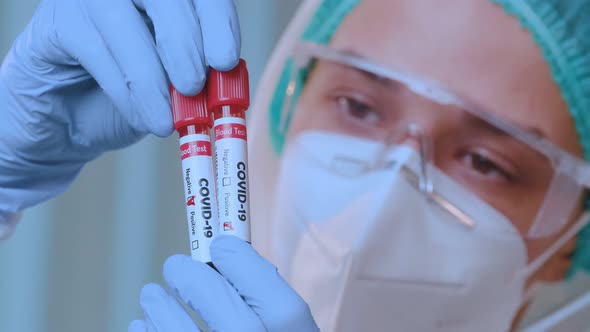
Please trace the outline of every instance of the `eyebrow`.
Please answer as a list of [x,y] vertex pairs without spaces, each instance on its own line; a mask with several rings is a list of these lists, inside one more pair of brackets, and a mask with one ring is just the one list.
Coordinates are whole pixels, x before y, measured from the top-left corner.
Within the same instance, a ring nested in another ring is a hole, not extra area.
[[[524,125],[508,119],[504,119],[497,116],[495,112],[490,111],[491,108],[483,106],[483,105],[469,98],[467,98],[463,95],[459,95],[458,97],[465,102],[467,102],[470,107],[481,113],[491,114],[495,118],[499,118],[499,120],[521,131],[523,131],[533,136],[537,139],[547,139],[548,137],[547,133],[539,127],[531,126]],[[480,118],[476,116],[471,116],[481,122],[480,126],[486,126],[490,127],[495,131],[503,133],[504,135],[508,135],[505,131],[489,123],[484,119]]]
[[521,129],[529,133],[539,139],[547,139],[547,135],[542,129],[535,127],[518,127]]
[[369,59],[368,58],[367,56],[363,55],[357,51],[351,48],[342,48],[338,49],[338,47],[336,50],[341,53],[365,60]]
[[[396,88],[400,88],[402,84],[398,82],[395,82],[389,79],[354,67],[349,67],[362,74],[371,80],[381,84]],[[547,139],[548,135],[540,128],[532,126],[524,126],[508,120],[503,120],[511,125],[532,135],[538,139]],[[500,135],[507,136],[509,134],[487,122],[482,119],[472,115],[471,118],[479,120],[478,127],[486,127],[490,132],[494,132]],[[340,48],[339,52],[362,60],[369,61],[370,59],[356,50],[351,48]],[[480,107],[479,103],[475,103],[472,101],[468,101],[479,109],[490,114],[494,114],[494,112],[490,112],[488,107]],[[458,97],[462,99],[462,96]]]
[[[393,81],[386,77],[378,75],[374,73],[350,66],[346,66],[349,68],[365,77],[372,81],[390,88],[398,89],[404,85],[399,82]],[[366,61],[370,61],[368,57],[363,55],[357,51],[350,48],[345,48],[341,49],[338,49],[338,51],[344,54]]]
[[[478,117],[472,114],[468,111],[465,111],[464,118],[466,121],[466,123],[470,123],[472,126],[483,129],[489,132],[499,136],[510,136],[510,134],[503,130],[488,122],[484,119]],[[539,128],[531,126],[522,126],[511,121],[507,121],[510,125],[528,133],[539,139],[546,139],[547,135]]]

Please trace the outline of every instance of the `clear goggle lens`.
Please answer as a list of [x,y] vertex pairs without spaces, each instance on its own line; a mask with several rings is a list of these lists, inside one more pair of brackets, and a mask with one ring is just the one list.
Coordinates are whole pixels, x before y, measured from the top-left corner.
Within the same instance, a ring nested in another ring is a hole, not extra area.
[[[466,101],[429,80],[389,68],[377,66],[362,59],[315,44],[300,43],[295,54],[296,65],[288,88],[282,115],[285,135],[294,136],[312,130],[345,135],[378,142],[384,146],[383,153],[377,153],[369,166],[358,170],[368,172],[374,166],[383,164],[387,149],[398,144],[411,144],[418,149],[424,165],[432,165],[507,217],[525,238],[547,237],[559,233],[573,216],[588,182],[588,165],[547,141],[511,122],[502,120]],[[426,192],[437,191],[429,184],[425,170],[419,174],[421,189]],[[332,163],[336,173],[339,163]],[[355,158],[351,156],[338,156],[346,159]]]

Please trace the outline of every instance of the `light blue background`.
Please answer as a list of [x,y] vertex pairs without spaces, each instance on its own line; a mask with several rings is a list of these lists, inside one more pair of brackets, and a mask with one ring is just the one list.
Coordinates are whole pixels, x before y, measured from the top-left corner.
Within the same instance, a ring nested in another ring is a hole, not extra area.
[[[188,253],[188,239],[184,212],[177,139],[175,135],[167,139],[148,138],[130,149],[107,154],[89,165],[66,194],[45,204],[27,211],[11,240],[0,242],[0,332],[126,331],[129,322],[141,315],[138,299],[141,286],[150,281],[162,282],[161,267],[166,257],[175,253]],[[242,56],[249,62],[253,94],[263,67],[281,32],[300,1],[250,0],[237,0],[241,21],[243,40]],[[34,0],[0,0],[0,57],[3,58],[17,34],[24,28],[39,2]]]

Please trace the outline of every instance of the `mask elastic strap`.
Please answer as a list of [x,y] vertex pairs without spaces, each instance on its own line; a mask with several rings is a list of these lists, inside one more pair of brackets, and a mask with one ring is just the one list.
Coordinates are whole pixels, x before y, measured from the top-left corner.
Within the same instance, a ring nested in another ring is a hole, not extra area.
[[590,212],[585,211],[571,228],[566,232],[552,245],[543,253],[527,266],[522,272],[527,280],[531,275],[533,275],[539,269],[557,252],[570,240],[584,227],[588,224],[590,216]]
[[572,318],[578,322],[586,321],[586,317],[581,317],[590,309],[590,291],[589,291],[579,297],[566,305],[550,314],[532,325],[525,328],[522,332],[534,332],[553,331],[553,328],[565,322],[570,323]]
[[538,283],[534,283],[536,284],[533,284],[525,290],[524,294],[522,298],[521,303],[529,303],[535,296],[539,290],[540,289],[540,285]]

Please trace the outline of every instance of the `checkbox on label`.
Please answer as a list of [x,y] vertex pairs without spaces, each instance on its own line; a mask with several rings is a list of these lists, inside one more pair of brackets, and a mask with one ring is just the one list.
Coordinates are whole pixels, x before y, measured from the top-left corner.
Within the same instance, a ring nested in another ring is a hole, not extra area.
[[196,240],[192,242],[192,250],[195,250],[199,248],[199,245],[198,240]]
[[224,177],[222,180],[222,182],[223,186],[227,186],[231,185],[231,178],[229,177]]

